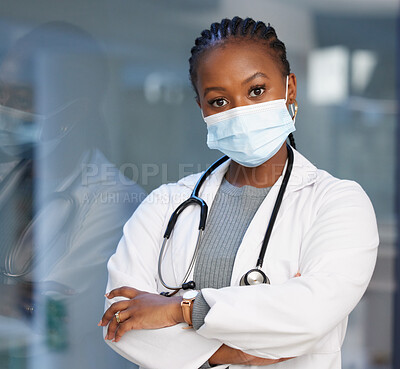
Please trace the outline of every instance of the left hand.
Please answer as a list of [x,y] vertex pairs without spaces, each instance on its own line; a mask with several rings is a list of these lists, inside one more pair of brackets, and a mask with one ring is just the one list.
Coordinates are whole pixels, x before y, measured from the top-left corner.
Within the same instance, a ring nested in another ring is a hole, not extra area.
[[265,366],[292,359],[294,357],[275,359],[261,358],[246,353],[242,351],[228,346],[224,344],[210,357],[208,361],[210,365],[231,364],[242,365],[261,366]]
[[[120,295],[128,299],[113,303],[106,311],[103,316],[98,325],[103,326],[109,325],[105,339],[112,340],[117,343],[125,333],[130,330],[151,329],[156,329],[175,325],[184,321],[181,309],[181,305],[182,297],[177,296],[167,297],[161,295],[138,290],[131,287],[122,287],[110,291],[106,296],[109,300]],[[117,323],[115,315],[119,311],[120,324]]]

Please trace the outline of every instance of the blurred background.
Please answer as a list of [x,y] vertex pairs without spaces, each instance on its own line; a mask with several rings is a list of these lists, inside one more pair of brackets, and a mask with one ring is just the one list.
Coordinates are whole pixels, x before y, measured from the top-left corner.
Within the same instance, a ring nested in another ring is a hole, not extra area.
[[214,21],[237,15],[270,22],[287,48],[292,70],[297,76],[299,111],[295,134],[298,150],[319,167],[340,178],[354,179],[361,184],[372,200],[377,215],[381,241],[376,269],[367,293],[350,317],[343,353],[343,369],[379,369],[400,368],[400,318],[395,315],[396,278],[395,271],[397,232],[395,200],[399,198],[399,185],[396,181],[396,153],[398,147],[396,85],[399,5],[397,0],[249,0],[245,2],[238,0],[75,0],[54,2],[49,0],[0,0],[0,13],[0,365],[0,369],[51,368],[132,368],[136,367],[112,352],[103,342],[97,323],[102,313],[107,261],[122,235],[122,226],[148,192],[162,184],[204,169],[221,154],[206,147],[206,129],[188,80],[188,60],[195,38]]

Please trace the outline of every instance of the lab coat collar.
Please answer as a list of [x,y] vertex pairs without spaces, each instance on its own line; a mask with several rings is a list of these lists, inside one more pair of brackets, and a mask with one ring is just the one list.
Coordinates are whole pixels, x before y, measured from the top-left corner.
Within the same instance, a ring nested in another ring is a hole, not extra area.
[[[316,182],[318,174],[318,169],[300,153],[297,150],[293,149],[294,155],[294,160],[292,172],[290,177],[286,191],[291,192],[299,190]],[[280,184],[283,179],[283,175],[278,179],[277,184]]]
[[[312,184],[317,180],[318,170],[315,166],[302,155],[297,150],[293,149],[294,155],[294,162],[292,171],[286,191],[288,193],[299,190],[307,186]],[[209,176],[200,192],[200,196],[203,194],[209,194],[208,190],[217,189],[221,183],[224,176],[228,169],[231,160],[231,158],[217,168],[211,176]],[[193,189],[198,180],[203,173],[203,172],[182,178],[178,183]],[[283,179],[282,174],[274,185],[275,186],[279,186]]]

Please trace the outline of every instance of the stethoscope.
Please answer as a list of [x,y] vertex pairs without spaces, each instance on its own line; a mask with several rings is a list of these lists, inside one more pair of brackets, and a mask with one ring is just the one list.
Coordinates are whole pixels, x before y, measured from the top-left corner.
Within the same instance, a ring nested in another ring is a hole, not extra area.
[[[46,201],[46,203],[38,213],[29,223],[20,236],[17,242],[7,253],[5,257],[3,275],[10,278],[21,278],[31,273],[37,263],[48,255],[55,245],[55,241],[68,229],[68,225],[72,223],[76,214],[78,207],[77,199],[66,191],[64,192],[57,192],[51,195]],[[50,216],[54,218],[54,214],[58,214],[59,220],[55,229],[51,229],[46,244],[50,246],[43,250],[32,253],[30,249],[33,247],[33,242],[35,234],[39,228],[48,221]],[[63,211],[56,213],[58,209],[63,209]]]
[[[171,216],[164,234],[158,261],[158,274],[160,281],[164,287],[175,292],[162,292],[161,294],[165,296],[171,296],[177,293],[181,289],[185,290],[190,289],[195,289],[196,285],[194,281],[187,281],[196,261],[202,236],[204,231],[208,212],[208,207],[204,200],[198,196],[201,187],[205,181],[212,173],[219,166],[230,158],[227,156],[223,156],[215,162],[205,171],[196,184],[189,198],[178,206]],[[168,239],[170,238],[174,227],[180,214],[190,205],[199,205],[201,209],[200,214],[199,231],[193,256],[189,266],[180,286],[170,286],[166,284],[162,276],[161,265],[164,255]],[[243,275],[240,281],[240,286],[263,284],[270,284],[270,281],[266,274],[261,270],[263,263],[265,254],[275,221],[292,171],[294,157],[292,148],[287,143],[288,157],[288,164],[282,182],[272,213],[262,245],[256,266]]]
[[[10,279],[19,278],[23,278],[32,273],[34,267],[51,253],[55,251],[56,240],[63,234],[68,234],[68,229],[75,220],[79,205],[79,199],[71,192],[74,187],[82,178],[79,176],[81,168],[77,172],[72,174],[65,178],[62,186],[44,200],[44,204],[22,232],[17,241],[5,254],[4,265],[0,265],[0,274]],[[56,213],[57,222],[55,227],[49,228],[46,237],[46,244],[49,247],[44,247],[43,250],[36,250],[32,253],[33,241],[38,230],[51,219],[55,218]],[[94,152],[91,150],[81,158],[82,163],[89,163],[93,161]],[[4,196],[0,195],[0,205],[3,197]]]

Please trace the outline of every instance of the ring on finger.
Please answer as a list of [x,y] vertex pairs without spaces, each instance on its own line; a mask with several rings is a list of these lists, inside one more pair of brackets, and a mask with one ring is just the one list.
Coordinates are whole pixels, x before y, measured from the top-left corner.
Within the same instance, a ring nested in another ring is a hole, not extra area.
[[120,317],[120,311],[119,311],[113,315],[115,316],[115,317],[118,324],[122,323],[121,322]]

